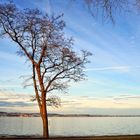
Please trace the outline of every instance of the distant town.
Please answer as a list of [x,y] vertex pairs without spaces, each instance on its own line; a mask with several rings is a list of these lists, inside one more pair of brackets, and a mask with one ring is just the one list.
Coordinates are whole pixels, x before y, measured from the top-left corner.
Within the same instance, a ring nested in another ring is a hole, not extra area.
[[[98,115],[84,114],[58,114],[52,113],[47,115],[50,117],[140,117],[140,115]],[[38,113],[20,113],[14,112],[16,113],[10,112],[0,112],[0,117],[40,117],[40,114]]]

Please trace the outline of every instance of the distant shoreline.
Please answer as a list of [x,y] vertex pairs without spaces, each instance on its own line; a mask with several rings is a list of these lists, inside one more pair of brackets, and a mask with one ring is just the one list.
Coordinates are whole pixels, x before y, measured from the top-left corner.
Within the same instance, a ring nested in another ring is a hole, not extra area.
[[[140,117],[140,115],[100,115],[96,114],[98,115],[86,114],[58,114],[52,113],[47,115],[49,116],[47,117]],[[17,113],[13,112],[0,112],[0,117],[40,117],[40,114],[38,113],[19,113],[15,112]]]

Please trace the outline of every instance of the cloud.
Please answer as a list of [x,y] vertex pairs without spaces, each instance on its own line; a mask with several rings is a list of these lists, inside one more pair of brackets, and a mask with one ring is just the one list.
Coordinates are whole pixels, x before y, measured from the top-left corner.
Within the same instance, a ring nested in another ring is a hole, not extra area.
[[[68,95],[66,96],[62,96],[61,101],[62,101],[62,105],[61,107],[57,109],[53,108],[49,108],[49,112],[61,113],[84,114],[114,114],[129,114],[133,115],[136,114],[140,114],[140,108],[139,95],[127,95],[109,96],[100,97],[94,96],[96,97],[90,96],[75,96]],[[119,98],[123,96],[127,98],[125,98],[120,100],[116,100],[115,98]],[[133,99],[130,98],[131,96]],[[128,98],[129,97],[129,99],[125,99]],[[133,98],[134,97],[136,98]]]
[[113,99],[117,101],[126,100],[132,100],[132,99],[136,100],[140,100],[140,95],[121,95],[117,97],[113,97]]
[[34,112],[38,111],[37,104],[36,102],[32,102],[31,99],[31,95],[27,94],[28,93],[24,94],[23,94],[5,93],[7,92],[3,93],[0,93],[0,110],[2,111],[6,111],[4,110],[8,111],[17,112],[17,111],[20,112]]
[[63,97],[62,100],[62,108],[67,109],[65,108],[72,110],[70,109],[77,108],[82,108],[80,109],[85,108],[87,111],[90,108],[112,108],[116,109],[116,108],[120,109],[123,108],[121,109],[130,108],[140,108],[140,104],[139,102],[140,96],[136,95],[131,95],[127,96],[124,96],[122,99],[121,96],[111,97],[97,97],[99,98],[95,97],[86,96],[81,97],[79,96],[75,96]]
[[112,66],[108,67],[103,67],[89,68],[84,71],[113,71],[124,72],[128,72],[135,69],[140,69],[140,66]]
[[[101,97],[83,96],[74,96],[66,95],[62,96],[61,94],[61,99],[62,103],[61,107],[57,109],[56,108],[48,107],[49,111],[49,112],[62,113],[86,113],[93,113],[90,111],[96,109],[94,108],[101,109],[111,109],[109,108],[116,109],[139,109],[140,107],[140,102],[139,104],[140,96],[140,95],[127,95],[111,96]],[[30,95],[26,94],[4,94],[0,93],[0,110],[1,110],[5,111],[2,109],[10,110],[11,107],[13,111],[28,112],[38,112],[38,106],[36,102],[31,102],[30,99],[31,99]]]
[[48,14],[52,14],[53,10],[53,6],[51,2],[52,1],[47,0],[43,0],[29,1],[28,4],[26,0],[24,1],[27,3],[26,6],[30,4],[31,6],[32,4],[33,8],[37,8],[44,12]]
[[15,106],[21,107],[30,106],[34,106],[34,104],[32,103],[30,103],[22,101],[11,102],[9,101],[0,101],[0,106],[3,107],[17,107]]
[[4,61],[12,62],[19,63],[17,62],[21,62],[25,63],[25,59],[21,58],[15,54],[10,53],[2,51],[0,51],[0,59]]
[[1,104],[7,104],[5,103],[9,104],[13,105],[11,104],[15,105],[18,104],[16,105],[20,105],[20,102],[23,106],[24,102],[26,104],[32,104],[31,99],[30,101],[31,97],[31,96],[27,94],[20,94],[8,93],[4,92],[6,93],[0,93],[0,100]]

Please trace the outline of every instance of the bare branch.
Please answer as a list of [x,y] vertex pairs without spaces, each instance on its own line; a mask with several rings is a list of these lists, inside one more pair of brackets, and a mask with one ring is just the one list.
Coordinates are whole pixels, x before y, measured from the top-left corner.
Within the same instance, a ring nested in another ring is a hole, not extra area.
[[[88,51],[82,51],[82,55],[78,55],[72,48],[73,42],[73,38],[65,38],[63,30],[65,26],[65,22],[61,19],[62,15],[55,17],[50,17],[46,14],[41,13],[38,9],[29,9],[21,10],[17,9],[14,4],[0,4],[0,34],[8,36],[10,39],[16,43],[19,50],[19,54],[25,57],[30,62],[32,71],[32,76],[24,82],[25,87],[28,86],[33,85],[34,87],[35,96],[32,99],[32,101],[37,100],[43,122],[43,126],[44,124],[46,129],[47,125],[47,109],[46,105],[51,106],[59,107],[61,102],[59,97],[53,96],[49,97],[47,93],[53,93],[53,91],[59,91],[60,93],[65,92],[68,87],[68,83],[71,81],[78,82],[76,81],[84,80],[85,76],[83,69],[85,68],[85,64],[88,63],[87,57],[91,55]],[[29,81],[32,77],[32,82]]]
[[49,97],[47,100],[46,98],[47,104],[48,106],[55,107],[57,108],[61,106],[61,99],[57,96],[53,96]]

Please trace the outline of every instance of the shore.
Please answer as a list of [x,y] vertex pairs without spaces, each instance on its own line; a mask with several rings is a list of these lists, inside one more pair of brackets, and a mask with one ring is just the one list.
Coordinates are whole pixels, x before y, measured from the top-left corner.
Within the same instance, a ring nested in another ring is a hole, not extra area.
[[[140,140],[140,135],[122,135],[118,136],[81,136],[65,137],[51,137],[48,139],[46,140]],[[20,139],[31,140],[38,140],[43,139],[41,140],[45,139],[39,136],[0,136],[0,139],[5,140],[3,139],[16,140]]]

